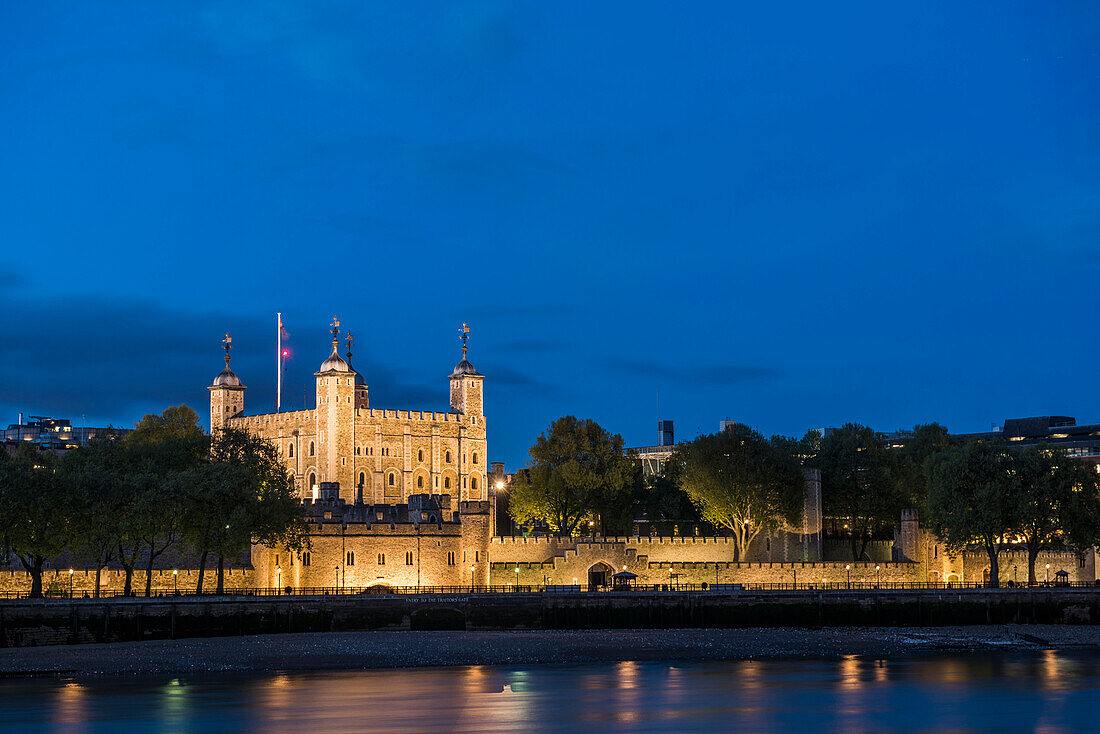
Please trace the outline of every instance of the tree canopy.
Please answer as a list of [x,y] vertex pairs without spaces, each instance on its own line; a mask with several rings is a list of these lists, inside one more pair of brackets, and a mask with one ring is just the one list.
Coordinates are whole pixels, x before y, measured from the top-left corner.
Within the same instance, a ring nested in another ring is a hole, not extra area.
[[804,478],[797,458],[791,454],[790,441],[777,437],[769,440],[746,425],[736,424],[718,433],[701,436],[677,449],[671,460],[672,475],[698,509],[703,520],[731,530],[735,541],[735,557],[741,559],[747,557],[752,541],[762,532],[773,532],[784,523],[795,525],[800,524],[804,497]]
[[554,421],[546,432],[540,434],[530,452],[530,462],[512,481],[509,510],[512,517],[519,524],[545,523],[555,533],[572,536],[580,531],[582,521],[600,522],[601,532],[606,532],[607,522],[619,520],[624,507],[628,515],[635,471],[629,458],[624,455],[622,436],[608,432],[592,420],[565,416]]

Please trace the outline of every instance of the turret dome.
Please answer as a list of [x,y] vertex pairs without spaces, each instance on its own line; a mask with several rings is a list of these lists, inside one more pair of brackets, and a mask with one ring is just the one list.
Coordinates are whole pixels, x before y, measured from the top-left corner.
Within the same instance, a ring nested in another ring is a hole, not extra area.
[[231,370],[227,364],[223,371],[215,378],[212,387],[238,387],[242,385],[240,378]]
[[318,371],[323,373],[326,372],[342,372],[346,373],[351,371],[350,367],[346,361],[339,355],[335,346],[329,357],[322,363]]
[[479,375],[479,374],[472,364],[464,357],[455,367],[451,376],[470,375]]

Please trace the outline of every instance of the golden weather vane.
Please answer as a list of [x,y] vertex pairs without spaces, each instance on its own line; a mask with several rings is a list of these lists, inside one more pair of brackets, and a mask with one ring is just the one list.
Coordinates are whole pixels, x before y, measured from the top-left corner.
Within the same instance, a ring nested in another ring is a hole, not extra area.
[[227,366],[231,358],[230,353],[232,346],[232,339],[230,335],[226,333],[225,337],[222,341],[226,353],[225,355],[225,359]]
[[351,332],[347,330],[346,335],[347,357],[349,361],[352,356],[352,347],[354,338]]
[[334,315],[331,327],[332,327],[331,332],[333,336],[333,341],[334,349],[338,344],[338,338],[340,322],[338,318]]
[[460,332],[460,337],[462,340],[462,349],[463,359],[466,359],[467,349],[467,341],[469,337],[470,328],[466,322],[463,322]]

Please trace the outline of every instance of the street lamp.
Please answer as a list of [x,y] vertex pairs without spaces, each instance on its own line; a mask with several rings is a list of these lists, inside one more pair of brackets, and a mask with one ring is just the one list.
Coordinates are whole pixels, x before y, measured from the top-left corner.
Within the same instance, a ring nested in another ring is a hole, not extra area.
[[[73,597],[73,581],[74,569],[70,567],[69,571],[70,581],[70,599],[74,598]],[[1049,569],[1049,564],[1048,567]]]
[[282,586],[281,581],[281,566],[276,568],[277,580],[276,586],[277,590],[277,594],[281,594],[281,590]]
[[1046,578],[1046,582],[1048,586],[1049,584],[1049,574],[1050,564],[1048,563],[1046,565],[1045,563]]
[[470,579],[470,584],[471,588],[473,588],[475,584],[474,578],[475,566],[471,564],[470,569],[471,576]]
[[339,593],[339,566],[335,566],[334,569],[335,576],[334,585],[334,593]]
[[178,595],[178,569],[173,569],[174,589],[174,595]]
[[876,565],[877,584],[880,588],[881,584],[881,576],[880,572],[881,568],[880,565]]
[[850,568],[851,568],[850,564],[846,564],[845,569],[846,569],[847,577],[847,588],[849,589],[851,588],[850,583]]

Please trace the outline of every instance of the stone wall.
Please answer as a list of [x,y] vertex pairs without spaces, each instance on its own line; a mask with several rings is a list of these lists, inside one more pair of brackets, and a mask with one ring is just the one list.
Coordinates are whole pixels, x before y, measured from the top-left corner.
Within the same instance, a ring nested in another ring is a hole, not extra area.
[[[171,594],[177,589],[182,593],[190,593],[195,591],[198,579],[198,569],[180,569],[177,574],[167,569],[153,570],[152,589],[154,594]],[[9,569],[0,571],[0,594],[11,595],[27,595],[31,588],[31,577],[26,571]],[[70,589],[70,576],[68,567],[43,571],[43,592],[67,595]],[[75,568],[72,577],[72,590],[75,597],[93,596],[95,587],[95,568]],[[252,569],[226,568],[224,576],[224,588],[232,590],[255,588],[255,579]],[[126,574],[120,569],[104,569],[100,575],[101,592],[111,594],[123,593]],[[132,584],[134,593],[144,594],[146,575],[145,570],[135,570]],[[204,591],[212,591],[217,588],[216,568],[206,570],[204,577]]]

